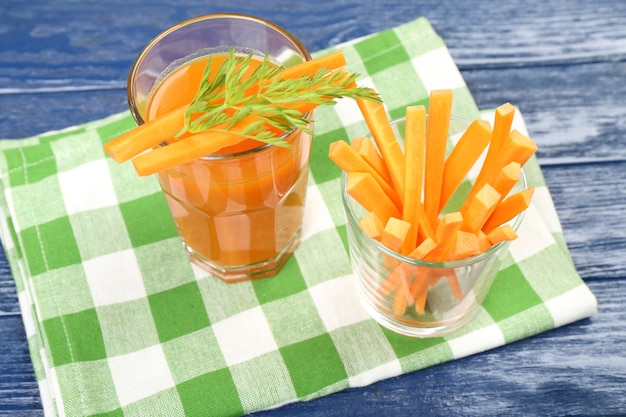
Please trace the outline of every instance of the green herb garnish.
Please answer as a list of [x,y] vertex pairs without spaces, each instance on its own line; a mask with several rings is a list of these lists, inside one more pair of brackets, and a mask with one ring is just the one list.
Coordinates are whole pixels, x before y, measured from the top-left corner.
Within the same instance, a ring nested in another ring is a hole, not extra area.
[[[214,74],[211,73],[212,61],[210,56],[199,89],[185,116],[185,128],[176,136],[180,136],[187,131],[194,133],[210,130],[226,131],[259,141],[282,146],[288,146],[276,133],[267,129],[267,125],[273,126],[282,132],[298,129],[311,133],[310,123],[305,114],[292,106],[296,103],[303,102],[319,105],[334,105],[339,98],[365,99],[380,102],[380,97],[369,88],[354,86],[354,82],[360,75],[322,69],[312,76],[308,75],[293,79],[282,79],[279,75],[283,67],[277,66],[270,61],[269,56],[265,55],[259,66],[248,76],[253,55],[238,55],[231,49],[229,55]],[[228,130],[250,115],[256,116],[255,121],[247,125],[243,131],[235,132]]]

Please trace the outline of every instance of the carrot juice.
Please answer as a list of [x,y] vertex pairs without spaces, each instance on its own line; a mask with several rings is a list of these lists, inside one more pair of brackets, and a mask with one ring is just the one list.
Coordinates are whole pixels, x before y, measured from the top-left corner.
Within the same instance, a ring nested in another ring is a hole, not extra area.
[[[273,146],[250,140],[199,159],[158,173],[157,175],[185,248],[193,261],[209,270],[215,276],[229,282],[274,275],[297,246],[299,241],[307,183],[311,136],[305,132],[294,130],[283,137],[290,147]],[[144,110],[145,119],[150,120],[175,108],[191,102],[196,93],[207,61],[206,57],[189,61],[166,75],[154,88]],[[219,65],[227,55],[213,55],[213,65]]]

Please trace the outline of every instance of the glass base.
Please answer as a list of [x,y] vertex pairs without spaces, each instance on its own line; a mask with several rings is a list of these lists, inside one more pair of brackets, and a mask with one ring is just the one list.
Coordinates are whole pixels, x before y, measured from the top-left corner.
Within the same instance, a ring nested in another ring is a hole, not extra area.
[[369,302],[364,295],[360,287],[360,300],[361,304],[366,311],[377,323],[390,330],[396,333],[415,338],[429,338],[442,337],[451,334],[460,330],[467,325],[478,315],[480,308],[473,297],[466,297],[463,301],[460,311],[455,314],[447,314],[447,317],[442,317],[438,320],[432,319],[426,319],[423,321],[404,319],[394,315],[388,311],[381,311]]
[[205,270],[217,278],[227,283],[233,283],[275,276],[300,244],[301,228],[298,228],[283,250],[273,257],[263,261],[251,264],[231,266],[224,266],[216,263],[204,257],[195,251],[183,241],[183,246],[193,264]]

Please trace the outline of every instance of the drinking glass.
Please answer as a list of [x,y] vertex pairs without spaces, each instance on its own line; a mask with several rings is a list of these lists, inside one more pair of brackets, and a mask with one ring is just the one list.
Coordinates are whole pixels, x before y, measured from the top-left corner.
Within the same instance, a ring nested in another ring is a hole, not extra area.
[[[299,244],[307,184],[311,135],[300,130],[294,130],[281,137],[290,147],[261,144],[251,149],[230,151],[205,156],[194,161],[158,172],[157,176],[186,251],[193,262],[227,283],[275,275]],[[261,59],[266,53],[274,63],[288,67],[311,59],[309,52],[299,40],[281,27],[260,18],[237,14],[213,14],[190,19],[167,29],[147,44],[136,59],[130,71],[127,91],[130,110],[137,124],[142,124],[149,116],[148,104],[153,91],[170,72],[193,59],[209,55],[228,53],[233,47],[236,53],[258,55]]]

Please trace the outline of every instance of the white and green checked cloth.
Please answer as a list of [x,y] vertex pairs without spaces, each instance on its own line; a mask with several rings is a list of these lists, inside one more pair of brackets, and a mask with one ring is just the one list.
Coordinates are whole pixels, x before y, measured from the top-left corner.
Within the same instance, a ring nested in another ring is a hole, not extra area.
[[[358,108],[352,101],[340,101],[336,106],[318,109],[302,244],[277,277],[228,285],[189,265],[156,178],[138,178],[129,164],[118,165],[104,154],[101,144],[134,126],[128,112],[58,132],[20,140],[1,140],[0,173],[1,177],[2,239],[15,279],[33,363],[47,416],[144,416],[148,415],[187,416],[237,415],[329,394],[494,348],[595,314],[596,301],[573,267],[552,200],[536,160],[530,161],[527,172],[531,184],[537,186],[533,203],[478,318],[468,328],[445,338],[413,339],[384,330],[365,314],[357,299],[348,256],[339,187],[340,170],[327,158],[328,143],[366,133]],[[363,75],[361,83],[375,87],[382,95],[393,118],[403,115],[405,106],[426,103],[431,89],[454,88],[454,114],[469,120],[481,116],[443,41],[424,18],[342,45],[352,70]],[[523,121],[518,117],[517,128],[524,129]]]

